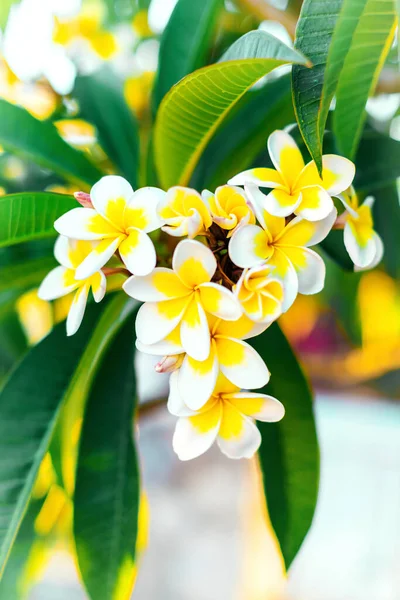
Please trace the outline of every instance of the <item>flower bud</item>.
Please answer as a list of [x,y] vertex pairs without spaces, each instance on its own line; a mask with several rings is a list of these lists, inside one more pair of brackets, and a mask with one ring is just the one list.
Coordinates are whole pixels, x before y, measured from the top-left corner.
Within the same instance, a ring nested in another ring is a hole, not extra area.
[[74,193],[75,198],[83,207],[88,208],[93,208],[93,205],[91,201],[90,194],[80,191]]
[[177,355],[172,355],[163,357],[155,366],[156,373],[167,373],[172,372],[180,368],[183,362],[184,354],[179,354]]

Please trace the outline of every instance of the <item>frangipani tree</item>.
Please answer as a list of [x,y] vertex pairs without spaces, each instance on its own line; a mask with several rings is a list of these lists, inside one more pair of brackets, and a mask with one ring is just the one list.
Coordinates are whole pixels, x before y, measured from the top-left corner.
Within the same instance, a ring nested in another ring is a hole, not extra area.
[[[52,459],[56,482],[73,508],[73,532],[78,566],[89,597],[95,600],[129,599],[136,574],[136,543],[139,527],[140,481],[135,434],[141,407],[137,402],[133,361],[136,350],[161,356],[156,370],[170,373],[170,392],[164,407],[178,418],[172,444],[180,460],[193,460],[215,443],[231,459],[258,456],[269,515],[288,569],[312,524],[318,491],[319,458],[310,387],[292,349],[275,320],[289,310],[298,294],[316,294],[324,288],[326,255],[348,270],[372,269],[381,262],[385,243],[375,228],[372,196],[377,192],[376,208],[385,216],[384,187],[393,186],[400,173],[400,144],[366,124],[365,104],[374,91],[394,37],[397,20],[394,0],[322,3],[304,0],[292,48],[262,30],[247,31],[222,52],[214,36],[224,10],[223,0],[179,0],[161,39],[159,66],[147,116],[138,120],[126,104],[119,82],[111,70],[78,76],[72,96],[79,106],[79,115],[94,125],[105,157],[80,151],[65,141],[51,120],[40,121],[20,107],[0,99],[0,143],[5,150],[45,168],[70,186],[71,195],[44,191],[17,192],[0,197],[0,246],[29,248],[26,260],[5,257],[0,270],[0,311],[10,311],[21,291],[37,286],[43,300],[66,298],[67,319],[27,352],[5,380],[0,396],[0,570],[5,582],[12,577],[21,534],[39,509],[34,491],[45,460]],[[398,206],[382,220],[389,239],[398,217]]]

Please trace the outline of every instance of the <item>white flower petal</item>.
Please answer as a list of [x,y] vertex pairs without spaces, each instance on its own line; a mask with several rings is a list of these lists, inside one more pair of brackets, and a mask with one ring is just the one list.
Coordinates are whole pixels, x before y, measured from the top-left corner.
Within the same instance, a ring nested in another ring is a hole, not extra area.
[[218,366],[218,360],[215,352],[212,347],[209,356],[205,361],[197,361],[186,355],[182,364],[178,372],[178,385],[180,394],[188,407],[193,410],[198,410],[204,406],[210,398],[215,387],[219,371]]
[[304,167],[304,162],[300,151],[295,141],[288,132],[280,130],[276,130],[268,137],[268,150],[272,161],[276,169],[282,174],[283,178],[288,186],[292,187]]
[[229,394],[229,401],[243,414],[264,422],[278,422],[284,417],[285,411],[283,404],[278,400],[272,396],[244,391],[231,394]]
[[137,227],[147,233],[151,232],[161,227],[162,222],[157,213],[157,204],[165,197],[166,193],[161,189],[154,187],[144,187],[135,191],[129,201],[124,214],[124,219],[125,227]]
[[293,265],[296,270],[298,281],[298,292],[306,295],[315,294],[321,291],[324,286],[326,269],[323,259],[315,252],[309,248],[293,247],[285,247],[285,253]]
[[347,221],[344,228],[344,244],[349,255],[355,266],[361,268],[369,268],[369,266],[374,260],[376,253],[376,241],[373,235],[372,229],[370,237],[364,245],[360,244],[356,234],[356,230],[354,224],[348,221]]
[[122,260],[129,271],[135,275],[142,276],[149,274],[156,267],[156,253],[153,242],[147,234],[139,229],[131,228],[129,232],[129,236],[122,241],[119,246],[119,252]]
[[211,250],[205,245],[195,240],[182,240],[177,246],[174,252],[172,263],[173,270],[177,273],[183,283],[190,288],[192,288],[202,283],[210,281],[214,274],[217,266],[216,260]]
[[137,314],[136,321],[136,332],[138,340],[143,344],[148,345],[158,343],[172,332],[181,320],[183,315],[191,298],[184,298],[182,299],[175,299],[157,303],[147,302],[141,306]]
[[96,303],[98,303],[104,298],[106,291],[106,287],[107,283],[105,275],[102,271],[98,271],[98,272],[94,274],[91,278],[90,282],[91,284],[93,297]]
[[54,255],[57,261],[63,266],[68,269],[74,269],[74,266],[71,261],[69,252],[70,250],[70,244],[69,240],[66,236],[60,235],[57,239],[54,246]]
[[133,196],[133,189],[129,182],[121,176],[113,175],[108,175],[100,179],[91,189],[90,195],[93,205],[98,213],[119,228],[122,224],[123,213],[126,205]]
[[374,268],[381,262],[384,252],[384,247],[383,242],[379,235],[375,232],[373,232],[373,238],[375,242],[375,247],[376,247],[374,259],[373,258],[372,262],[365,267],[359,267],[355,266],[355,270],[356,272],[365,270],[369,270]]
[[202,361],[208,358],[210,351],[210,336],[209,327],[206,315],[202,306],[194,297],[184,313],[182,320],[180,332],[182,345],[188,355],[197,360]]
[[228,289],[216,283],[211,282],[199,285],[200,301],[205,311],[227,321],[235,321],[240,318],[243,311],[239,302],[235,295]]
[[284,293],[282,307],[282,312],[286,312],[294,302],[298,292],[298,277],[295,268],[285,253],[286,248],[280,249],[276,247],[274,254],[267,264],[275,267],[274,276],[278,277],[282,282],[284,289]]
[[114,227],[93,209],[89,208],[84,208],[78,207],[69,211],[57,219],[54,224],[54,227],[59,234],[75,239],[88,240],[98,240],[104,238],[116,237],[120,232]]
[[83,261],[77,268],[75,273],[76,279],[83,280],[88,278],[104,266],[113,255],[119,246],[123,238],[122,236],[114,239],[105,239],[101,241]]
[[180,393],[178,385],[179,371],[175,371],[170,375],[169,385],[170,385],[168,401],[167,406],[169,412],[173,415],[179,417],[185,417],[192,416],[196,414],[196,412],[189,409],[185,403],[181,394]]
[[144,302],[156,302],[185,296],[193,292],[184,285],[174,271],[170,269],[160,267],[155,269],[146,276],[133,276],[123,283],[123,288],[126,293],[137,300]]
[[261,435],[258,429],[252,420],[241,413],[231,404],[224,402],[222,422],[219,431],[217,442],[222,452],[230,458],[234,459],[249,458],[253,457],[261,443]]
[[217,336],[216,341],[218,357],[221,371],[229,381],[240,388],[253,389],[262,387],[268,383],[270,376],[268,369],[260,355],[246,342],[236,339]]
[[323,164],[323,181],[328,183],[325,188],[331,196],[335,196],[341,193],[351,186],[355,175],[355,166],[353,162],[346,158],[341,156],[331,154],[322,156]]
[[58,266],[49,272],[42,282],[38,291],[38,295],[40,299],[50,301],[66,295],[80,286],[80,282],[75,280],[74,279],[74,272],[62,266]]
[[86,283],[79,288],[78,288],[76,292],[70,308],[68,314],[66,324],[67,336],[71,336],[75,334],[78,330],[82,322],[86,306],[90,285]]
[[267,235],[263,229],[256,225],[245,225],[235,231],[230,240],[228,248],[229,256],[234,264],[242,268],[252,267],[265,261],[269,254],[268,245],[268,239]]
[[299,216],[296,217],[290,221],[276,240],[277,245],[300,246],[310,247],[317,244],[324,240],[331,230],[337,218],[337,211],[335,207],[324,220],[314,222],[310,222]]
[[182,417],[178,419],[173,439],[173,448],[180,460],[184,461],[193,459],[206,452],[213,444],[217,436],[220,426],[222,410],[221,403],[217,402],[211,409],[204,413],[191,417]]
[[296,215],[298,215],[310,221],[320,221],[328,216],[334,210],[334,205],[331,197],[326,190],[319,186],[313,186],[311,187],[304,187],[301,191],[301,201],[294,211]]

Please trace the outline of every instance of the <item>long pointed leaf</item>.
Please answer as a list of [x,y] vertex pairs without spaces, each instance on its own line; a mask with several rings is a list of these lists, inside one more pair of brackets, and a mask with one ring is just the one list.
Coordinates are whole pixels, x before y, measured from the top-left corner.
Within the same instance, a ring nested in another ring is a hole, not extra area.
[[264,359],[272,373],[271,382],[262,390],[276,397],[284,404],[286,413],[281,422],[274,424],[266,424],[258,423],[262,436],[262,444],[259,451],[259,458],[263,476],[264,487],[270,518],[281,547],[287,569],[296,555],[312,523],[317,498],[319,475],[319,453],[312,404],[312,395],[306,379],[288,342],[277,324],[273,324],[265,333],[251,340],[252,345]]
[[101,171],[81,152],[68,145],[59,135],[55,127],[51,123],[38,120],[23,108],[11,104],[0,98],[0,143],[7,151],[21,156],[53,171],[85,188],[95,183],[102,175]]
[[136,402],[134,363],[134,321],[129,319],[105,355],[91,392],[86,410],[79,452],[76,487],[74,497],[74,530],[78,562],[86,589],[93,600],[123,600],[130,597],[135,577],[135,551],[138,526],[139,492],[139,473],[133,437],[133,421]]
[[164,31],[161,39],[158,70],[153,95],[153,107],[155,111],[166,93],[182,78],[205,64],[206,57],[215,28],[216,20],[223,6],[223,0],[203,0],[199,3],[192,0],[178,0],[173,12]]
[[126,103],[123,95],[122,86],[111,70],[105,69],[89,76],[79,76],[75,84],[74,93],[79,102],[82,116],[96,126],[99,142],[110,159],[116,166],[120,172],[131,184],[133,188],[137,187],[139,155],[139,138],[138,125],[136,119]]
[[60,216],[69,210],[78,206],[75,200],[71,197],[66,195],[44,192],[23,192],[0,197],[0,247],[11,245],[26,241],[49,237],[55,237],[57,233],[54,228],[54,221]]
[[358,146],[366,116],[365,106],[369,97],[374,91],[379,75],[391,46],[397,25],[396,12],[393,0],[367,0],[365,6],[354,33],[351,46],[346,56],[341,72],[336,92],[336,107],[333,120],[333,127],[340,152],[350,158],[354,157]]
[[229,111],[251,86],[277,66],[294,62],[306,65],[306,59],[297,52],[289,48],[275,38],[262,31],[247,33],[230,47],[219,63],[199,70],[186,77],[170,91],[164,99],[159,109],[155,129],[155,159],[161,182],[165,188],[176,184],[187,185],[200,156],[208,142]]

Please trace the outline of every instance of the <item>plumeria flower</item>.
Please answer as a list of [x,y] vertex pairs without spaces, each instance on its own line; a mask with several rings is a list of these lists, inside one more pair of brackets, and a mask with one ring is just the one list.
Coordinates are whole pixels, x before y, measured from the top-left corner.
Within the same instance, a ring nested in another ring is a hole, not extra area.
[[216,259],[209,248],[196,240],[183,240],[176,247],[172,262],[172,269],[158,268],[145,277],[131,277],[124,283],[123,287],[127,294],[146,303],[139,309],[136,321],[136,331],[138,340],[145,345],[153,344],[162,340],[179,325],[182,346],[188,355],[200,361],[206,360],[210,353],[210,335],[206,312],[220,318],[232,321],[237,320],[242,314],[241,306],[231,291],[211,281],[217,268]]
[[[267,366],[257,352],[247,343],[243,339],[252,337],[262,332],[266,327],[255,326],[253,322],[243,315],[238,321],[224,321],[208,314],[210,342],[210,352],[208,358],[203,361],[199,361],[186,354],[180,340],[179,327],[174,330],[171,335],[161,342],[147,346],[137,342],[138,349],[150,354],[175,356],[183,354],[182,359],[175,361],[174,370],[178,369],[177,384],[181,395],[190,409],[197,410],[204,406],[209,399],[214,389],[220,371],[233,384],[241,388],[255,389],[262,387],[268,383],[270,376]],[[166,365],[172,364],[174,361],[166,361]]]
[[218,379],[216,386],[208,402],[198,411],[192,411],[186,405],[178,387],[178,372],[171,374],[168,407],[171,414],[179,417],[173,438],[173,448],[181,460],[190,460],[199,456],[208,450],[216,440],[222,452],[230,458],[238,459],[243,458],[251,458],[258,449],[261,443],[261,435],[255,424],[254,419],[267,422],[276,422],[282,419],[284,415],[284,407],[278,400],[271,396],[259,393],[243,392],[229,381],[221,374]]
[[179,237],[187,236],[191,238],[204,234],[211,225],[212,221],[211,215],[208,207],[200,195],[196,190],[183,187],[177,186],[169,189],[164,198],[159,201],[158,208],[158,214],[164,225],[161,229],[172,236]]
[[271,192],[265,196],[263,201],[264,207],[270,214],[283,217],[293,213],[311,221],[317,221],[323,219],[329,215],[333,208],[333,202],[331,196],[337,196],[351,185],[355,174],[355,167],[353,163],[344,157],[331,154],[322,156],[323,165],[322,180],[319,175],[314,160],[305,165],[300,151],[295,141],[287,132],[277,130],[271,134],[268,140],[268,150],[275,169],[267,168],[256,168],[245,171],[232,178],[229,183],[235,185],[255,184],[260,187],[272,188]]
[[85,279],[103,267],[117,250],[126,267],[132,274],[145,275],[152,271],[156,264],[156,253],[153,243],[147,234],[159,228],[161,224],[156,211],[157,203],[166,193],[156,188],[148,187],[142,188],[134,192],[129,182],[119,176],[105,176],[91,188],[90,197],[93,207],[80,207],[71,210],[56,220],[54,227],[59,233],[68,237],[85,240],[101,240],[76,270],[76,279]]
[[233,288],[234,293],[236,294],[241,304],[246,315],[253,321],[270,324],[281,315],[284,295],[283,285],[281,279],[274,275],[274,270],[269,263],[267,263],[244,270],[238,282]]
[[358,197],[353,188],[351,188],[348,194],[339,196],[347,211],[338,218],[345,221],[344,230],[344,244],[357,270],[368,269],[374,268],[381,261],[384,250],[383,243],[380,237],[374,230],[374,224],[371,210],[374,202],[374,197],[367,197],[363,203],[359,205]]
[[106,290],[106,278],[103,272],[99,270],[84,280],[76,279],[76,270],[85,258],[91,253],[98,242],[84,241],[69,239],[63,236],[59,236],[54,246],[54,254],[60,265],[49,272],[43,281],[38,291],[39,298],[49,301],[65,296],[71,292],[75,292],[67,317],[66,326],[68,336],[74,335],[79,328],[83,318],[89,292],[91,288],[95,302],[100,302],[104,297]]
[[255,224],[255,216],[248,202],[245,194],[241,188],[236,186],[225,185],[217,188],[214,194],[207,190],[203,191],[202,196],[209,206],[213,221],[222,228],[229,231],[228,236],[229,239],[237,227],[243,224]]
[[336,218],[337,212],[335,207],[325,219],[317,222],[310,222],[298,216],[286,224],[285,218],[271,215],[263,207],[262,192],[255,186],[247,186],[246,190],[251,199],[258,220],[261,226],[255,225],[246,225],[238,229],[231,238],[228,249],[230,257],[234,264],[242,268],[250,268],[268,262],[269,267],[274,267],[274,275],[282,280],[284,287],[284,296],[282,306],[284,312],[292,305],[298,292],[304,294],[315,294],[323,289],[325,277],[325,265],[321,257],[308,247],[319,243],[325,238],[331,229]]

